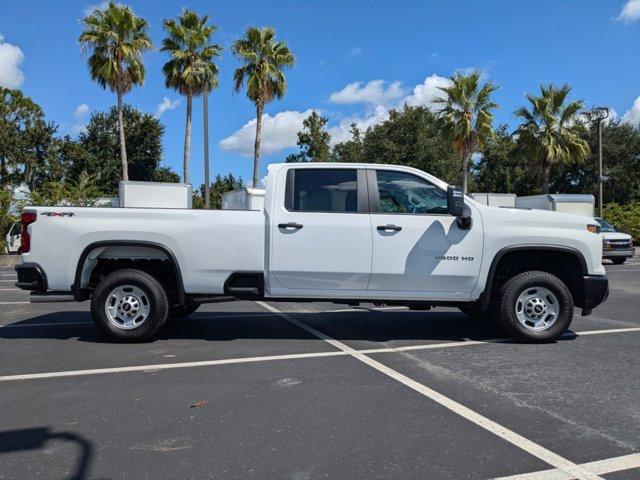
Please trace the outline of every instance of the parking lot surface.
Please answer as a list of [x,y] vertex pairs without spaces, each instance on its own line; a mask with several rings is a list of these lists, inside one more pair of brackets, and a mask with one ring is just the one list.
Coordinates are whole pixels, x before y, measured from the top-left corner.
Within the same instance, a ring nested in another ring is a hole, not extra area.
[[525,346],[504,338],[492,324],[475,321],[453,309],[438,308],[427,312],[395,308],[351,308],[325,303],[235,302],[205,305],[185,320],[171,321],[156,342],[128,345],[102,343],[92,327],[87,303],[28,304],[28,294],[14,288],[15,274],[10,268],[0,268],[0,479],[157,479],[161,478],[262,479],[531,479],[640,479],[640,260],[634,259],[621,266],[606,265],[611,287],[609,299],[587,318],[577,312],[570,330],[558,343]]

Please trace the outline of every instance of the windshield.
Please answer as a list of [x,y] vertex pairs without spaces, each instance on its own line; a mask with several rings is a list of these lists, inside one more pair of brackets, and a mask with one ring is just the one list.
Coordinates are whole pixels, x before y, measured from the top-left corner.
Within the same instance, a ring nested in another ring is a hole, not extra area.
[[597,222],[600,224],[601,228],[601,232],[617,232],[617,231],[614,226],[609,223],[605,220],[601,218],[596,218]]

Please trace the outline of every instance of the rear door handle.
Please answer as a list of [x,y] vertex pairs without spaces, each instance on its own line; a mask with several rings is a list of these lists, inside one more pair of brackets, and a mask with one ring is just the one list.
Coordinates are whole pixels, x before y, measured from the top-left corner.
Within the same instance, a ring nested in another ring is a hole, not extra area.
[[377,226],[377,230],[382,231],[399,231],[403,229],[401,228],[403,227],[391,224],[389,225],[381,225]]
[[290,222],[286,223],[282,223],[278,224],[278,228],[283,229],[300,229],[304,227],[302,226],[304,225],[293,222]]

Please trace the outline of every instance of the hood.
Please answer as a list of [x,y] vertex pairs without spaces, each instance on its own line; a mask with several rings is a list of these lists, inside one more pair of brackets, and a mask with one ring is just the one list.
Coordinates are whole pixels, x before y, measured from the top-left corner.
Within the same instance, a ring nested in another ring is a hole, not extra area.
[[508,223],[516,223],[525,224],[530,222],[534,222],[540,226],[559,227],[572,227],[581,229],[585,229],[588,224],[597,224],[596,220],[592,217],[555,211],[531,209],[515,208],[495,207],[476,204],[482,213]]
[[601,232],[601,234],[605,240],[630,240],[632,239],[631,235],[626,234],[621,232]]

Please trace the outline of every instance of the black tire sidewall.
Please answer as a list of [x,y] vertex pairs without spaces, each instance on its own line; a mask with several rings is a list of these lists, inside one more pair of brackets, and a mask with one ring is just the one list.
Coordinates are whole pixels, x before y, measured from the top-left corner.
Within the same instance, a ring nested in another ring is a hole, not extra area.
[[[573,311],[574,307],[572,295],[567,286],[557,277],[549,273],[532,271],[520,274],[505,283],[501,290],[501,296],[499,304],[500,323],[506,334],[518,340],[530,342],[548,342],[556,340],[567,330],[573,318]],[[540,331],[529,330],[520,323],[515,312],[516,301],[521,293],[526,289],[532,287],[543,287],[552,291],[557,297],[560,307],[558,319],[549,329]]]
[[614,263],[612,264],[620,265],[625,263],[627,259],[626,257],[613,257],[615,258],[611,258],[611,261]]
[[[94,292],[91,302],[91,312],[94,323],[100,334],[111,341],[120,342],[141,342],[150,340],[155,336],[165,323],[168,315],[168,302],[166,294],[160,283],[153,276],[138,270],[120,270],[107,275],[100,283]],[[120,329],[111,323],[105,312],[105,303],[110,292],[119,285],[125,284],[137,286],[145,292],[150,302],[150,310],[148,318],[137,328],[129,330]]]

